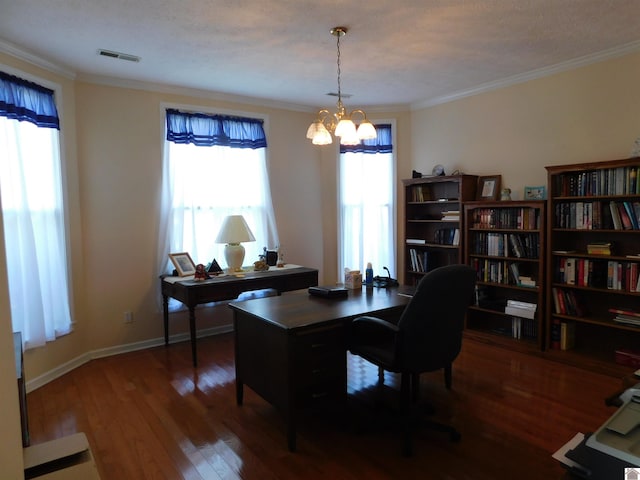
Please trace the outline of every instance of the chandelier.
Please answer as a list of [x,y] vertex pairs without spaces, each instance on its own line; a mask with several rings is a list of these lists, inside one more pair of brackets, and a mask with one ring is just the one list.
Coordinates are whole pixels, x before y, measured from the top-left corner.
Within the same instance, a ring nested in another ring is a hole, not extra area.
[[[326,145],[332,143],[332,134],[340,138],[340,144],[345,145],[358,145],[362,140],[376,138],[377,134],[375,128],[371,122],[369,122],[364,111],[360,109],[352,110],[348,115],[342,102],[341,89],[341,68],[340,45],[340,38],[347,33],[347,27],[333,27],[330,32],[337,38],[337,78],[338,92],[337,111],[333,114],[327,109],[321,109],[318,113],[316,120],[310,125],[307,131],[307,138],[311,139],[313,144],[318,145]],[[356,116],[362,117],[357,127],[352,118]]]

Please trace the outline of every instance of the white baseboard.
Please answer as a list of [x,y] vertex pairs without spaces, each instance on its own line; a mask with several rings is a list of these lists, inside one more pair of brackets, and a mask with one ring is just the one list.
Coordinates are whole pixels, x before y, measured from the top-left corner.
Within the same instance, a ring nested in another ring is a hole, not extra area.
[[[106,357],[150,348],[164,345],[164,337],[160,337],[152,339],[95,350],[85,353],[33,379],[27,381],[25,385],[27,393],[32,391],[52,381],[94,359]],[[223,334],[233,331],[233,326],[230,324],[197,331],[197,338]],[[190,340],[190,333],[180,333],[169,337],[169,343],[176,343]]]

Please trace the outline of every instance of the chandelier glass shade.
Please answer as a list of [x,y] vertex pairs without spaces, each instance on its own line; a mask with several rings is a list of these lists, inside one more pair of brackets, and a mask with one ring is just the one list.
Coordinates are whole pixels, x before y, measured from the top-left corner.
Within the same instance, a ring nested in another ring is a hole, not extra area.
[[[341,90],[341,71],[340,38],[347,33],[347,27],[334,27],[331,32],[337,39],[337,74],[338,92],[337,111],[333,113],[327,109],[321,109],[318,113],[316,120],[309,126],[306,136],[316,145],[326,145],[332,143],[332,134],[340,139],[341,145],[358,145],[362,140],[376,138],[377,133],[372,123],[368,120],[364,111],[360,109],[355,109],[348,113],[342,101]],[[354,118],[358,121],[357,127]]]

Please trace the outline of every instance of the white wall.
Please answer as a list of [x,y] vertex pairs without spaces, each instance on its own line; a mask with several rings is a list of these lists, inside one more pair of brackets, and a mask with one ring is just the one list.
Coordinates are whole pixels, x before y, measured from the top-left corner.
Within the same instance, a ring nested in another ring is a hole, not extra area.
[[546,185],[546,165],[608,160],[627,158],[640,131],[640,52],[622,57],[437,106],[413,112],[411,123],[413,168],[428,174],[437,163],[445,165],[448,173],[459,168],[466,173],[482,175],[501,174],[504,186],[511,188],[514,194],[512,199],[522,199],[523,186]]

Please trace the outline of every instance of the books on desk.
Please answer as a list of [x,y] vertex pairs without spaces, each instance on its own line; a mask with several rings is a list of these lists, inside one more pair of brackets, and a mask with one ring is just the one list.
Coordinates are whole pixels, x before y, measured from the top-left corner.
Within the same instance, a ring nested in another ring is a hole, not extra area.
[[326,298],[346,298],[348,295],[348,289],[340,286],[314,286],[307,288],[310,295]]

